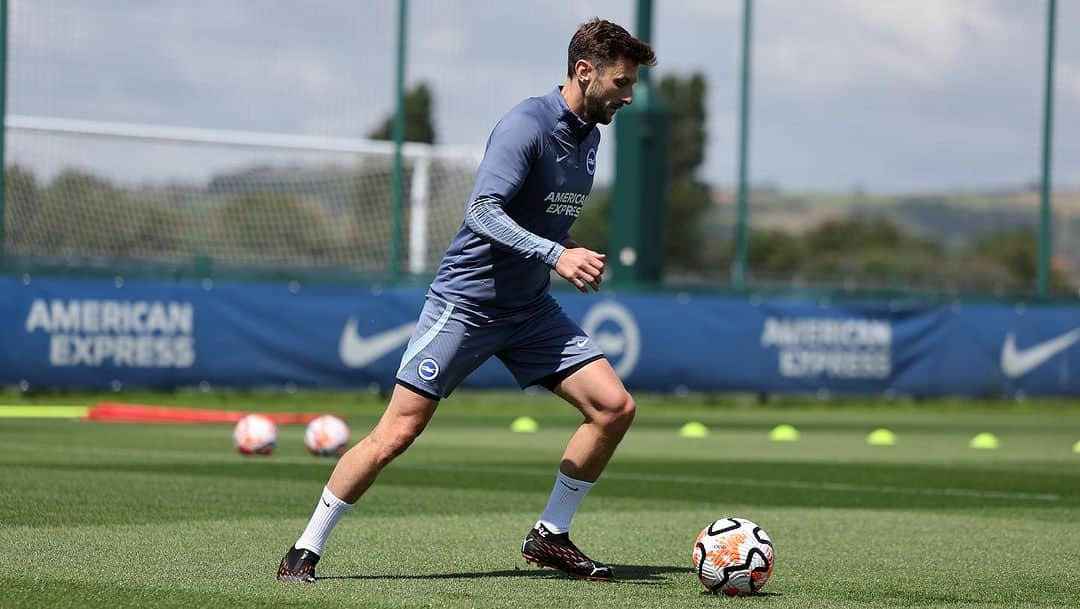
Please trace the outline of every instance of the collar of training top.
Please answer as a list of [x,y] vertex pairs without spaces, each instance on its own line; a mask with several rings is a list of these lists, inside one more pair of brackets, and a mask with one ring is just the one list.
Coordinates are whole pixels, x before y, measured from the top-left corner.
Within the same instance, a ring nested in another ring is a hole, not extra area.
[[595,125],[585,122],[570,109],[565,99],[562,95],[562,86],[560,85],[545,97],[555,106],[560,118],[571,128],[579,139],[583,139],[588,136],[591,132]]

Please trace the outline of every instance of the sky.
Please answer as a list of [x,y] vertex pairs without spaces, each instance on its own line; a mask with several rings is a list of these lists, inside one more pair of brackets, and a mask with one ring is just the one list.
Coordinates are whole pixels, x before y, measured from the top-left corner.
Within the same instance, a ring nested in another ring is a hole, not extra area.
[[[1030,183],[1040,172],[1046,2],[1035,0],[757,0],[754,4],[749,173],[752,181],[793,189],[911,192],[1008,188]],[[392,0],[191,0],[182,3],[159,0],[10,0],[8,114],[362,139],[393,109],[396,2]],[[437,142],[481,150],[494,122],[520,99],[545,93],[564,80],[568,38],[580,23],[596,15],[635,29],[634,0],[520,1],[410,0],[407,83],[428,82],[434,91]],[[660,62],[651,75],[703,73],[708,86],[706,159],[699,177],[716,186],[730,187],[736,177],[737,111],[742,2],[738,0],[654,0],[652,43]],[[1057,188],[1080,187],[1080,0],[1058,0],[1053,178]],[[182,147],[132,154],[70,138],[47,139],[8,134],[10,156],[92,163],[158,180],[200,173],[215,155]],[[611,179],[614,129],[604,127],[598,181]]]

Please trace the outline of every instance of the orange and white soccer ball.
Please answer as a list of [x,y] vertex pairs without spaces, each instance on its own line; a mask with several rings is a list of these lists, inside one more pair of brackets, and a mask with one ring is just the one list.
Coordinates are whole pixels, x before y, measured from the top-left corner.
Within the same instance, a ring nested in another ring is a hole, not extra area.
[[693,553],[694,567],[702,584],[711,592],[734,596],[754,594],[761,590],[772,574],[774,563],[774,548],[770,538],[761,527],[746,519],[731,517],[717,519],[702,530],[695,541]]
[[346,424],[339,418],[332,415],[323,415],[311,421],[307,427],[304,437],[305,446],[310,453],[317,456],[335,456],[343,454],[348,447],[349,439],[349,430]]
[[277,429],[275,423],[267,417],[256,414],[249,414],[239,420],[234,429],[233,435],[234,443],[238,451],[245,455],[270,455],[277,443]]

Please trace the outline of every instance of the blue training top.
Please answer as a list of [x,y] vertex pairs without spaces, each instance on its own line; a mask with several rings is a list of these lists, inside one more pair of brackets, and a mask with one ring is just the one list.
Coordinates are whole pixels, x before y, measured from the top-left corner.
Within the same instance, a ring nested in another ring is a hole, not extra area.
[[569,231],[591,189],[600,134],[593,124],[585,123],[570,110],[558,87],[547,95],[526,99],[508,112],[497,124],[489,137],[463,224],[449,246],[428,293],[477,312],[530,308],[547,297],[551,270],[564,250],[561,243],[569,237]]

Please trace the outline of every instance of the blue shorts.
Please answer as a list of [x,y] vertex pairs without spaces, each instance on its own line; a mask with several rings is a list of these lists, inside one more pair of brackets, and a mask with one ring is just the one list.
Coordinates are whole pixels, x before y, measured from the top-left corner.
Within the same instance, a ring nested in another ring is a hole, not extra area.
[[396,376],[398,382],[429,397],[437,399],[448,396],[463,379],[493,355],[499,358],[509,370],[521,387],[541,385],[551,389],[571,373],[585,364],[604,356],[594,343],[562,309],[554,299],[549,297],[540,307],[510,314],[486,316],[471,312],[429,294]]

